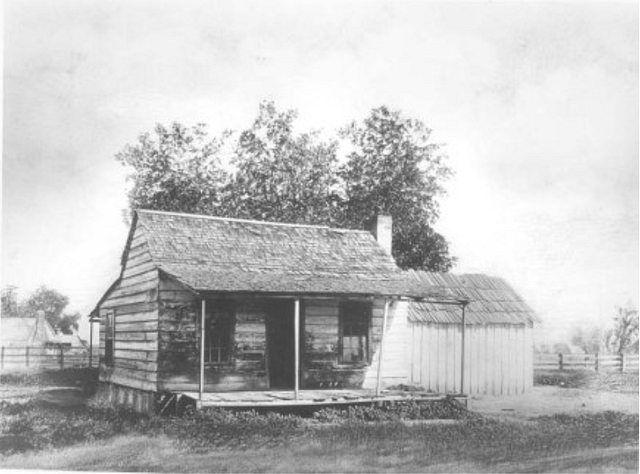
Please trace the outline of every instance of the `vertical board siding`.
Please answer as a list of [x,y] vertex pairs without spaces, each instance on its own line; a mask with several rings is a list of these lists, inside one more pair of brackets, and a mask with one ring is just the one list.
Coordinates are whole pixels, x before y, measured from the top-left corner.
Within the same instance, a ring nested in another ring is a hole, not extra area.
[[461,331],[460,327],[453,325],[449,325],[449,330],[452,337],[452,343],[450,351],[453,383],[452,382],[453,392],[455,393],[459,393],[461,389],[460,383],[461,377]]
[[486,349],[485,366],[487,374],[485,381],[485,389],[484,393],[490,394],[494,394],[494,381],[495,375],[494,352],[495,350],[493,326],[485,326],[486,338]]
[[[515,395],[531,390],[532,382],[532,360],[531,329],[522,325],[506,325],[468,325],[465,330],[465,354],[464,393],[471,394]],[[462,331],[459,325],[448,324],[412,323],[408,324],[408,336],[407,341],[412,347],[408,348],[409,382],[428,391],[439,393],[459,393],[461,389],[461,359]]]
[[477,333],[476,331],[467,331],[467,341],[465,347],[465,363],[469,368],[469,370],[465,372],[465,388],[471,393],[478,393],[477,387],[478,357],[478,344],[476,343]]
[[525,368],[523,359],[524,337],[524,327],[521,331],[517,331],[516,336],[517,336],[516,345],[516,352],[517,368],[516,372],[517,380],[516,378],[517,386],[517,393],[520,394],[524,393],[524,376]]
[[502,383],[504,371],[503,364],[504,363],[502,355],[504,342],[502,338],[502,328],[499,326],[493,326],[494,338],[494,363],[496,370],[494,380],[494,386],[495,394],[499,395],[503,395],[503,388]]
[[524,385],[526,391],[530,391],[533,387],[533,341],[532,334],[533,330],[531,325],[527,325],[524,330],[525,348],[524,354],[525,358],[525,381]]

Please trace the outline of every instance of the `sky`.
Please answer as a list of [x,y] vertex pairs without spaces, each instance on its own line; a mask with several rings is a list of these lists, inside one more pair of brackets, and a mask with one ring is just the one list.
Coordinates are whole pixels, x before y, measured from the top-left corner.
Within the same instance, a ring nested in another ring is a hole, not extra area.
[[15,284],[24,298],[42,283],[70,296],[70,309],[88,313],[118,274],[120,255],[125,244],[126,172],[113,156],[157,123],[208,124],[210,132],[249,127],[262,100],[273,100],[279,108],[299,110],[299,130],[320,129],[330,133],[383,104],[426,122],[435,141],[443,144],[456,175],[449,180],[436,229],[449,240],[451,253],[458,258],[455,273],[485,273],[504,277],[543,319],[547,338],[564,338],[574,325],[609,325],[616,306],[638,303],[638,6],[633,2],[515,2],[311,1],[293,2],[104,0],[4,1],[2,171],[2,285]]

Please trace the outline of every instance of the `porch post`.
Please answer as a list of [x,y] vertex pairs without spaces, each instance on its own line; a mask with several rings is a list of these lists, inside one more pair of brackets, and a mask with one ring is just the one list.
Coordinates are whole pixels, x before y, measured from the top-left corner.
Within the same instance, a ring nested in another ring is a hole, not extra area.
[[299,380],[300,358],[300,299],[296,297],[294,305],[294,337],[295,351],[294,349],[295,357],[294,356],[295,364],[294,362],[295,377],[294,393],[296,401],[299,397]]
[[93,352],[93,324],[94,324],[92,319],[90,316],[89,320],[90,328],[90,339],[89,343],[90,347],[89,362],[89,368],[92,368]]
[[205,349],[205,320],[206,304],[205,299],[202,299],[201,304],[201,330],[200,353],[200,361],[199,384],[199,402],[201,403],[203,398],[204,386],[205,381],[204,378],[204,371]]
[[377,371],[376,396],[380,396],[381,385],[382,365],[384,349],[386,330],[388,316],[389,300],[385,299],[384,311],[383,316],[383,323],[380,347],[378,364]]

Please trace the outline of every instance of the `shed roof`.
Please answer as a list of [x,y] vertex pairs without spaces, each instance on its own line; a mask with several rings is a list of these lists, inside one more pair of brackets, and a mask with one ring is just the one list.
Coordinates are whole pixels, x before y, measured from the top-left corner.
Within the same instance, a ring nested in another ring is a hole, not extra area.
[[54,329],[44,317],[12,317],[8,318],[3,318],[0,322],[0,345],[5,346],[38,346],[57,342],[57,336]]
[[[521,324],[536,323],[540,320],[534,312],[505,280],[501,278],[477,274],[469,274],[457,275],[449,273],[437,273],[418,271],[407,271],[409,275],[435,290],[454,298],[468,299],[469,303],[466,309],[466,323],[471,324]],[[410,303],[408,317],[410,321],[417,322],[452,324],[461,324],[462,316],[460,307],[424,301]]]
[[233,219],[155,211],[138,210],[133,223],[143,229],[152,259],[158,268],[196,291],[209,291],[298,294],[350,294],[355,295],[429,297],[440,295],[421,281],[410,277],[398,268],[393,260],[378,244],[369,231],[337,229],[322,226],[300,225]]

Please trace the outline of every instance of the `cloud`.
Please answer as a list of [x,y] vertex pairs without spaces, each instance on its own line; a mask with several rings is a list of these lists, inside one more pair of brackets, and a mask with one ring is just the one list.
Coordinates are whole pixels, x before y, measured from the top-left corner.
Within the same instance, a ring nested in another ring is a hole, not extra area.
[[505,276],[549,319],[570,321],[607,314],[607,308],[628,295],[637,299],[638,199],[638,8],[636,4],[557,3],[309,2],[268,2],[79,1],[65,0],[30,2],[12,0],[5,7],[5,115],[3,179],[3,281],[26,286],[47,282],[67,292],[82,310],[91,306],[114,277],[126,232],[119,213],[126,204],[123,172],[112,156],[157,122],[209,123],[211,131],[249,126],[261,99],[274,99],[280,107],[300,109],[299,127],[332,130],[384,103],[398,108],[432,126],[435,141],[445,142],[456,176],[443,203],[440,227],[460,259],[460,270],[488,272]]

